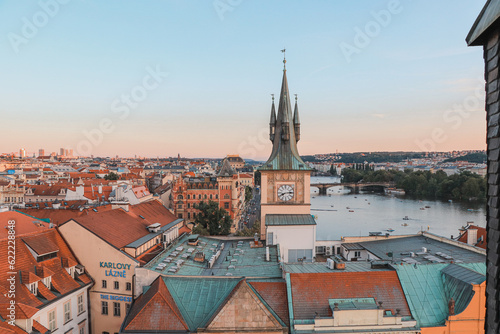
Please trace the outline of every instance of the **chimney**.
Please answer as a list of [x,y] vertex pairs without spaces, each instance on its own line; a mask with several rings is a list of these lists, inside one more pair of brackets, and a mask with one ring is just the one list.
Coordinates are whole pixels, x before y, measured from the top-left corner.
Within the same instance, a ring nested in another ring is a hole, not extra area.
[[477,243],[477,229],[473,229],[469,228],[466,233],[467,233],[467,244],[472,245],[478,244]]
[[102,194],[102,185],[99,185],[98,188],[98,193],[101,194]]
[[455,315],[455,302],[453,298],[451,298],[448,304],[449,311],[449,315]]

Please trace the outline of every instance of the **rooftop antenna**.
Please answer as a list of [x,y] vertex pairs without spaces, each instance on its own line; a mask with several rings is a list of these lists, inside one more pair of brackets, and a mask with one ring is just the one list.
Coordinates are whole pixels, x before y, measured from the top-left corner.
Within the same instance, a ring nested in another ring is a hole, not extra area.
[[286,70],[286,50],[285,48],[280,51],[283,53],[284,57],[283,64],[284,62],[284,70]]

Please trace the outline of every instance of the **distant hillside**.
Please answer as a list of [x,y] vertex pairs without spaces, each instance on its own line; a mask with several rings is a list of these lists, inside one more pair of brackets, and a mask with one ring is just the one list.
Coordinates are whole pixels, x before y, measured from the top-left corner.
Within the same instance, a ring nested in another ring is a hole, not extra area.
[[454,158],[450,158],[443,161],[444,162],[448,162],[465,161],[475,163],[486,163],[487,161],[487,155],[484,153],[473,153],[463,156]]

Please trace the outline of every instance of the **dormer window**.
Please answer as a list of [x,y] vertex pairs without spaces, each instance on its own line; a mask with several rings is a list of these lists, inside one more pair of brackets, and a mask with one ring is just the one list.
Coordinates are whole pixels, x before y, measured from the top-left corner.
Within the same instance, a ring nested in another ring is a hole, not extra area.
[[43,279],[43,283],[50,291],[51,287],[51,276],[44,278]]
[[37,295],[38,287],[38,282],[32,282],[34,283],[26,284],[26,285],[30,291],[32,293],[36,296]]

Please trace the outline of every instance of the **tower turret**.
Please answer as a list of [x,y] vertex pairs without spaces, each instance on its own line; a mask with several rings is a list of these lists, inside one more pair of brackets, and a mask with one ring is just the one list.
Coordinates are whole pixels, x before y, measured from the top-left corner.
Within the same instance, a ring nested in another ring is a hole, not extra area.
[[296,142],[298,142],[300,139],[300,123],[298,107],[297,98],[297,94],[295,94],[295,104],[293,120],[294,124],[294,129]]
[[270,140],[273,141],[275,136],[276,126],[276,115],[274,101],[274,94],[270,94],[272,95],[272,105],[270,121]]

